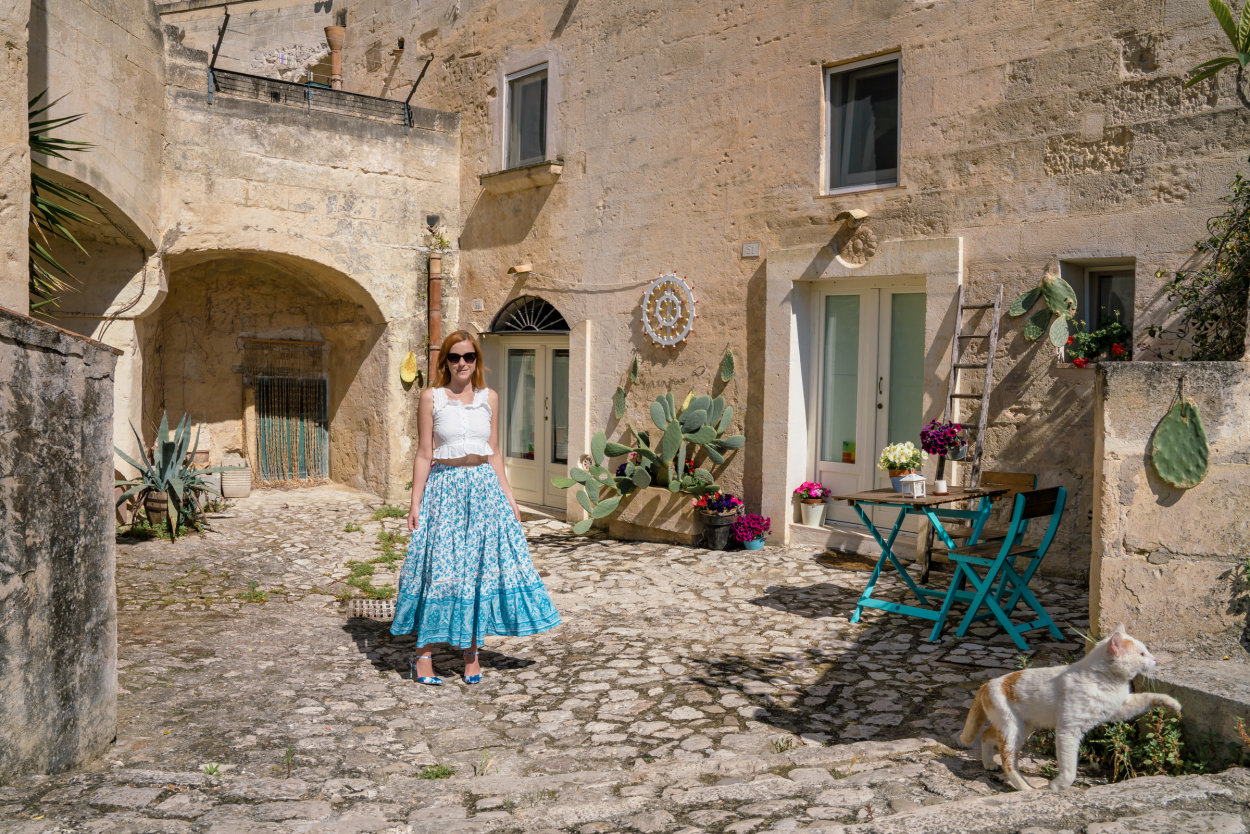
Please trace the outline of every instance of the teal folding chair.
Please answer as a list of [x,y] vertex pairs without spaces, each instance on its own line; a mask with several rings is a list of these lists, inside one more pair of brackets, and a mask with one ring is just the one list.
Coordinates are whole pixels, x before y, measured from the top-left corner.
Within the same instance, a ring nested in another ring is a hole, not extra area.
[[[1018,493],[1015,498],[1010,525],[1003,539],[952,549],[947,552],[956,568],[935,628],[935,636],[941,629],[953,603],[966,580],[976,590],[955,636],[962,639],[973,622],[993,618],[1006,630],[1018,648],[1025,651],[1030,648],[1021,635],[1036,629],[1047,628],[1055,640],[1063,640],[1063,634],[1028,587],[1056,534],[1066,502],[1066,489],[1061,487]],[[1050,516],[1050,523],[1037,547],[1021,543],[1030,520]],[[1037,618],[1017,626],[1011,621],[1011,615],[1022,600]],[[1027,565],[1022,573],[1015,569],[1019,559],[1027,559]],[[975,566],[987,569],[983,577],[976,572]],[[1010,595],[1004,605],[1003,600],[1010,588]]]

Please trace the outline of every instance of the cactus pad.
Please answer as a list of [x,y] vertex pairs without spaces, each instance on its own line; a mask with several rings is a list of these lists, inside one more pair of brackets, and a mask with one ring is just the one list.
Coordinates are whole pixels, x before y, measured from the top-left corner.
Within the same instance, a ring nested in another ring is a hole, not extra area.
[[1010,316],[1018,316],[1022,315],[1030,309],[1036,302],[1042,291],[1040,286],[1037,286],[1020,295],[1011,305],[1007,311]]
[[626,393],[622,387],[618,387],[614,396],[614,417],[619,420],[625,415],[627,408]]
[[722,362],[720,373],[721,381],[728,382],[735,374],[735,360],[732,350],[727,350]]
[[1166,483],[1178,489],[1189,489],[1200,483],[1208,472],[1209,452],[1208,442],[1197,407],[1187,402],[1182,402],[1169,410],[1156,428],[1150,447],[1150,454],[1155,470]]
[[1026,340],[1031,341],[1037,341],[1047,331],[1049,322],[1051,317],[1051,313],[1049,309],[1042,309],[1036,313],[1029,319],[1024,328],[1023,335]]
[[1057,275],[1046,275],[1042,280],[1041,286],[1042,294],[1048,309],[1057,316],[1069,316],[1075,314],[1077,307],[1076,294],[1072,287],[1061,277]]
[[1049,332],[1050,342],[1056,347],[1061,347],[1065,346],[1069,337],[1069,331],[1068,318],[1059,315],[1051,325]]

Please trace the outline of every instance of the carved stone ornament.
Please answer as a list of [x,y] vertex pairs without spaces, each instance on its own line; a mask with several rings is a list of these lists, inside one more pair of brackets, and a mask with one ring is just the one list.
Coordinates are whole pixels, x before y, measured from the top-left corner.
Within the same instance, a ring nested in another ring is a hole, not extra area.
[[672,347],[685,342],[692,331],[696,312],[696,302],[692,291],[693,287],[674,273],[662,274],[649,285],[644,294],[642,305],[642,324],[648,336],[659,346]]
[[850,228],[847,223],[835,235],[834,242],[839,260],[846,266],[857,267],[863,265],[877,253],[879,246],[877,236],[866,226],[860,225],[856,228]]

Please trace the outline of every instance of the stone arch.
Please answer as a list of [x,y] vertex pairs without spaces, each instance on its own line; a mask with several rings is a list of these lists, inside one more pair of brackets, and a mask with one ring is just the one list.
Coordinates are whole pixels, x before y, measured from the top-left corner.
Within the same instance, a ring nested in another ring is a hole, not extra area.
[[225,454],[241,454],[256,465],[258,412],[266,406],[256,400],[255,381],[244,376],[244,349],[258,340],[322,345],[326,428],[329,433],[329,478],[385,495],[392,452],[389,435],[402,424],[402,404],[389,402],[393,345],[385,338],[387,318],[369,290],[343,272],[315,260],[282,252],[230,249],[182,250],[165,257],[170,292],[155,316],[145,348],[145,425],[156,424],[165,410],[173,421],[185,413],[207,428],[210,461],[217,464]]

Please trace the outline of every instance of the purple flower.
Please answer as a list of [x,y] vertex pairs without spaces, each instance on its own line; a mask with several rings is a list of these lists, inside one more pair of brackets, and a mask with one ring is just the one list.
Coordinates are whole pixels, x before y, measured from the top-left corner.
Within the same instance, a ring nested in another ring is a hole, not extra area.
[[748,513],[735,520],[732,526],[732,533],[735,540],[745,543],[763,538],[770,532],[770,518],[761,516],[756,514]]

